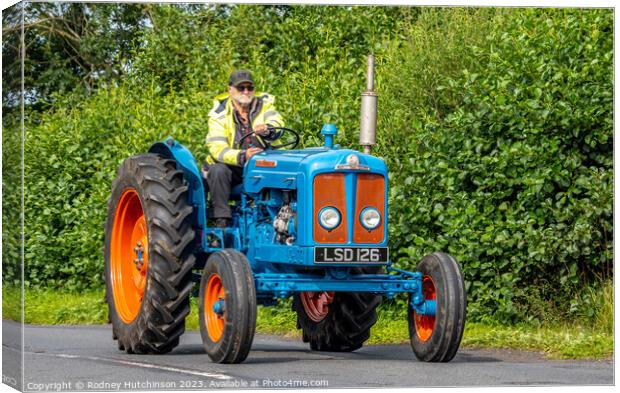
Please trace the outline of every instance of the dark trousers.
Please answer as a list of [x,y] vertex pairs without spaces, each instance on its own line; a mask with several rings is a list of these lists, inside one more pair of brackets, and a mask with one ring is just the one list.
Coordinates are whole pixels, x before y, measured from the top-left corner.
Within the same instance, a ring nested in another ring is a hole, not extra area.
[[207,181],[211,197],[212,218],[231,218],[231,210],[228,202],[230,197],[231,189],[242,182],[243,178],[243,167],[229,165],[218,163],[210,164],[206,167],[207,171]]

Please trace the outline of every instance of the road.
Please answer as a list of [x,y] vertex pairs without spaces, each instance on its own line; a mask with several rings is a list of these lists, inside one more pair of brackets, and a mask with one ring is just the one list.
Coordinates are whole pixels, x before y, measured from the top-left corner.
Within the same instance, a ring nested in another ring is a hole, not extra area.
[[[182,336],[180,345],[171,353],[164,355],[129,355],[117,350],[116,344],[112,339],[110,326],[26,326],[24,330],[25,345],[24,366],[25,373],[24,388],[29,391],[50,390],[59,391],[82,390],[197,390],[223,388],[288,388],[315,387],[343,388],[479,386],[550,385],[610,385],[614,383],[613,360],[593,361],[567,361],[547,360],[533,352],[461,349],[452,362],[445,364],[428,364],[417,361],[408,345],[371,345],[351,353],[312,352],[301,340],[263,335],[256,335],[248,360],[239,365],[223,365],[211,363],[202,348],[199,332],[187,332]],[[3,371],[5,375],[19,363],[19,324],[3,320]]]

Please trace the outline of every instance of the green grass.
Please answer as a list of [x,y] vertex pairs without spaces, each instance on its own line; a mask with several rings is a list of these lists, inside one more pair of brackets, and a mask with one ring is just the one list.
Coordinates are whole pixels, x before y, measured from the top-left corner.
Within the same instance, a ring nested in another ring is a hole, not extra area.
[[[544,354],[550,358],[573,359],[598,359],[607,358],[613,355],[613,286],[610,282],[604,286],[602,290],[591,293],[597,305],[589,319],[582,318],[576,321],[539,326],[523,324],[509,326],[491,323],[467,322],[461,347],[472,348],[504,348],[534,351]],[[25,290],[25,322],[33,324],[101,324],[107,322],[107,307],[104,301],[104,291],[91,291],[80,293],[63,292],[48,290]],[[384,344],[407,343],[409,339],[406,314],[394,304],[385,304],[381,306],[377,323],[373,326],[368,344]],[[296,329],[296,321],[288,300],[279,307],[258,307],[257,332],[265,334],[276,334],[288,337],[301,337],[300,331]],[[3,287],[3,319],[20,320],[19,289]],[[186,322],[187,330],[198,330],[197,305],[196,299],[192,297],[191,306],[192,310]]]
[[471,323],[466,326],[463,342],[463,346],[475,347],[513,348],[541,352],[551,358],[568,359],[581,359],[588,358],[595,359],[612,357],[614,343],[613,332],[608,332],[579,324],[575,325],[566,323],[560,325],[545,327],[534,327],[526,325],[520,325],[508,327],[476,323]]
[[[25,290],[25,311],[24,322],[32,324],[101,324],[107,322],[107,306],[104,299],[104,292],[99,290],[76,293],[45,289],[47,290]],[[8,288],[3,285],[2,298],[2,319],[21,320],[19,288]]]

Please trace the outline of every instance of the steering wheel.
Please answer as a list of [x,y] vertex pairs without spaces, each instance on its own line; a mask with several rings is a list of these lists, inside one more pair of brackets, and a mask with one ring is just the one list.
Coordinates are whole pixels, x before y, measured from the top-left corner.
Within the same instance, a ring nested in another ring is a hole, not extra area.
[[[268,127],[269,130],[274,131],[282,131],[282,134],[277,139],[281,137],[284,132],[290,132],[295,136],[295,140],[279,145],[271,145],[268,140],[261,138],[265,143],[265,147],[264,145],[265,150],[275,150],[282,149],[286,147],[292,146],[292,150],[299,144],[300,138],[299,133],[292,129],[284,127]],[[257,135],[255,131],[252,131],[241,138],[238,143],[241,147],[245,139],[253,135]]]

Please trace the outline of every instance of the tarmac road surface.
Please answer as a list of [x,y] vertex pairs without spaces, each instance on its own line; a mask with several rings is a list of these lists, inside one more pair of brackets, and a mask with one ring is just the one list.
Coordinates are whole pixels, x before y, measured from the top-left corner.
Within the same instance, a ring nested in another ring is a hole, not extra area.
[[[175,350],[165,355],[129,355],[118,350],[112,338],[111,325],[87,326],[42,326],[26,325],[24,329],[25,350],[24,361],[25,378],[23,387],[28,391],[57,391],[163,390],[196,390],[226,388],[344,388],[480,386],[549,385],[610,385],[614,383],[613,361],[568,361],[548,360],[533,352],[461,349],[452,362],[443,364],[430,364],[417,361],[408,345],[370,345],[351,353],[312,352],[302,340],[263,335],[256,335],[248,360],[238,365],[212,364],[203,350],[199,332],[186,332]],[[3,320],[3,380],[11,380],[10,371],[19,365],[19,348],[20,324]]]

